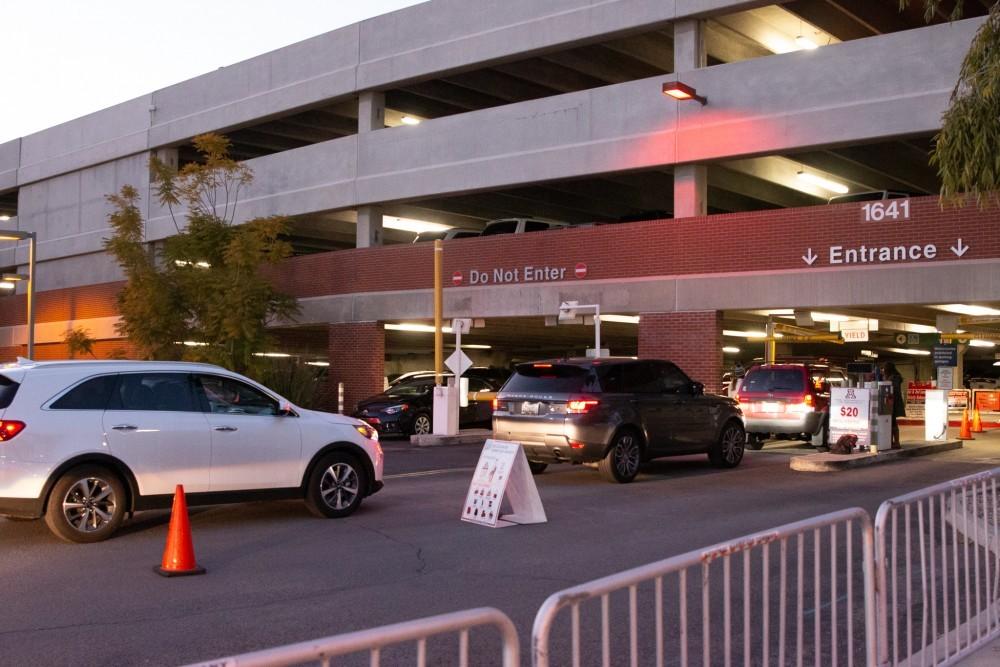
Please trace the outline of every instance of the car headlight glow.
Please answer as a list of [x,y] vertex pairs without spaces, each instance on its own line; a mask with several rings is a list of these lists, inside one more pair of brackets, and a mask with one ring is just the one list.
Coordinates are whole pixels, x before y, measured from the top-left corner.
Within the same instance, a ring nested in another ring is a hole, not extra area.
[[401,404],[388,407],[383,409],[383,412],[390,415],[397,414],[408,409],[409,406],[405,404]]
[[366,424],[358,424],[360,425],[355,425],[355,429],[363,436],[368,439],[378,441],[378,434],[377,430],[370,426]]

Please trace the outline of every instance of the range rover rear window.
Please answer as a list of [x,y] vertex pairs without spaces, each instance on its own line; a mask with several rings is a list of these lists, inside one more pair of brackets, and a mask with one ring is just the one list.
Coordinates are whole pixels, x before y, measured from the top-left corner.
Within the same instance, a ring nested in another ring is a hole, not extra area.
[[536,364],[522,364],[518,366],[516,372],[503,388],[503,392],[556,394],[561,393],[595,392],[600,391],[596,375],[591,369],[573,365],[538,363]]
[[0,410],[7,408],[11,403],[20,385],[13,380],[3,375],[0,375]]

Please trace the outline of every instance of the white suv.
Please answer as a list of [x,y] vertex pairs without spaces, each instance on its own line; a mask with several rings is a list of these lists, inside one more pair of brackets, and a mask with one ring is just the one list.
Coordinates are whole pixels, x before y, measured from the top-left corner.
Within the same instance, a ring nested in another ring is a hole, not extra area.
[[315,514],[326,517],[344,517],[357,509],[363,498],[382,489],[383,455],[375,429],[354,418],[299,408],[253,381],[214,365],[170,362],[96,361],[20,362],[0,367],[0,515],[30,519],[42,517],[57,537],[76,542],[96,542],[107,538],[135,511],[169,507],[176,484],[183,484],[189,504],[214,504],[267,499],[302,498]]

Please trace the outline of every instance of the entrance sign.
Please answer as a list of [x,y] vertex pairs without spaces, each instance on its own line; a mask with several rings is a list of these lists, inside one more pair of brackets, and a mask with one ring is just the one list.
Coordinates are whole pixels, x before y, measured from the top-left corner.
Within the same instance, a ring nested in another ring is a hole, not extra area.
[[[523,449],[519,443],[489,439],[485,443],[463,506],[461,520],[491,527],[503,527],[519,524],[544,523],[547,519]],[[501,513],[506,500],[511,509],[511,513]]]
[[858,444],[867,449],[870,444],[870,389],[833,387],[831,391],[831,402],[829,436],[830,442],[834,442],[844,435],[855,435],[858,439]]

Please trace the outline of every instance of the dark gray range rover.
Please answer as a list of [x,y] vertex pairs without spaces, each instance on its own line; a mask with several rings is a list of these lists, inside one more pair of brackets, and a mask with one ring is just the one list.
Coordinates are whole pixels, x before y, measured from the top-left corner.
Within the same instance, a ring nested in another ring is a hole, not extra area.
[[746,439],[742,414],[734,399],[704,393],[703,385],[688,378],[677,366],[668,361],[621,358],[584,359],[580,358],[539,361],[520,365],[498,394],[493,415],[494,438],[521,443],[534,474],[541,473],[549,463],[596,463],[605,480],[622,483],[633,481],[642,461],[663,456],[707,453],[711,464],[724,468],[737,466],[743,457]]

